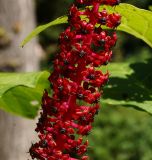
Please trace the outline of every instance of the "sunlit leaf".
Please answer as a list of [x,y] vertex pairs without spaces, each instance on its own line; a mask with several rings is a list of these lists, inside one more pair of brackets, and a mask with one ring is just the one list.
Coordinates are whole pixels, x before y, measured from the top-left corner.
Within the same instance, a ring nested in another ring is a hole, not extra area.
[[[108,85],[104,87],[104,93],[101,99],[101,103],[108,104],[115,106],[116,105],[128,107],[133,107],[136,109],[143,110],[147,112],[152,114],[152,70],[151,72],[152,64],[152,59],[142,62],[126,63],[128,62],[120,63],[112,63],[106,68],[101,67],[100,69],[104,70],[108,69],[111,75]],[[17,115],[22,116],[29,118],[34,118],[37,114],[37,112],[40,106],[43,90],[49,86],[48,80],[49,72],[39,72],[37,73],[0,73],[0,108],[6,111]]]
[[118,63],[112,64],[108,67],[111,73],[111,77],[108,85],[105,87],[104,92],[103,98],[101,102],[112,105],[117,105],[134,107],[134,108],[146,111],[152,114],[152,69],[151,71],[152,65],[152,59],[150,59],[146,61],[148,62],[140,62],[129,64],[131,63],[124,63],[126,64]]
[[47,88],[48,82],[47,83],[48,72],[40,72],[36,73],[0,73],[0,108],[7,112],[13,113],[13,114],[29,118],[34,118],[37,114],[38,109],[39,109],[41,97],[43,92],[44,88]]
[[[152,12],[147,10],[141,9],[129,4],[127,4],[123,3],[115,7],[113,7],[101,6],[100,9],[107,8],[108,11],[111,12],[117,12],[121,14],[122,16],[122,20],[121,25],[117,28],[118,30],[126,32],[144,41],[150,46],[152,47]],[[67,16],[64,16],[59,18],[47,24],[40,26],[35,29],[25,38],[21,44],[22,47],[27,43],[33,38],[43,31],[50,27],[60,24],[67,23]]]

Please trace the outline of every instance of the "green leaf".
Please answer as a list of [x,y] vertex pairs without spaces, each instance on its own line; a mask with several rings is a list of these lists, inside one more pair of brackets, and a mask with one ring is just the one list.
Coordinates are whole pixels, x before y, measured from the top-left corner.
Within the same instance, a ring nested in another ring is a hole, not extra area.
[[60,17],[53,21],[43,25],[39,26],[32,31],[22,42],[20,45],[21,47],[25,47],[23,46],[27,43],[33,38],[39,34],[43,31],[50,27],[60,24],[61,24],[67,23],[67,17],[65,16],[61,17]]
[[152,10],[152,6],[151,5],[148,7],[151,12]]
[[120,26],[119,25],[118,30],[126,32],[142,40],[147,43],[151,48],[152,46],[152,12],[147,10],[141,9],[138,8],[128,4],[123,4],[114,9],[122,15],[122,22]]
[[[122,20],[121,25],[117,28],[118,30],[126,32],[144,41],[150,46],[152,47],[152,12],[142,9],[140,9],[132,5],[131,5],[123,3],[118,6],[114,7],[101,6],[100,9],[107,8],[108,11],[111,12],[117,12],[121,14],[122,16]],[[64,16],[59,18],[47,24],[40,26],[35,29],[25,38],[21,44],[22,47],[27,43],[34,37],[36,36],[43,31],[50,27],[60,24],[67,23],[67,16]]]
[[150,60],[129,64],[131,63],[116,63],[112,64],[108,67],[110,71],[111,75],[111,77],[108,85],[105,87],[104,92],[103,98],[100,102],[112,105],[129,106],[138,109],[146,111],[152,114],[152,69],[151,71],[152,65],[152,59],[148,59]]
[[13,113],[13,114],[29,118],[34,118],[37,114],[38,109],[39,109],[41,97],[43,92],[44,88],[47,88],[48,84],[47,80],[48,74],[48,72],[39,72],[37,73],[0,73],[0,108],[7,112]]
[[[109,83],[104,89],[104,94],[101,100],[101,103],[113,105],[118,105],[128,107],[134,107],[134,108],[146,111],[152,114],[152,70],[151,72],[152,64],[152,59],[142,62],[130,63],[125,62],[123,63],[112,63],[106,67],[101,67],[102,70],[109,70],[111,75]],[[40,105],[42,94],[44,89],[49,87],[48,79],[49,73],[47,72],[39,72],[37,73],[0,73],[0,108],[8,112],[21,116],[29,118],[34,118],[37,114]]]

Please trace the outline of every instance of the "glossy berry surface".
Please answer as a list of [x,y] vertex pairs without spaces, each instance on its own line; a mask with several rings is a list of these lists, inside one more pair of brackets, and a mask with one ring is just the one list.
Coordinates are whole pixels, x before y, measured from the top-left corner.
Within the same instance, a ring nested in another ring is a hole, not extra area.
[[[54,69],[49,78],[52,88],[51,95],[49,90],[45,90],[42,99],[42,110],[41,115],[37,124],[36,132],[38,132],[39,137],[39,141],[31,146],[30,151],[32,159],[45,160],[86,160],[90,158],[86,154],[89,143],[86,138],[91,131],[95,115],[97,115],[99,108],[99,100],[103,93],[102,88],[107,82],[109,77],[109,73],[103,73],[95,68],[103,65],[107,65],[111,58],[112,54],[112,47],[115,46],[117,40],[117,36],[115,32],[110,33],[102,28],[104,26],[111,28],[113,30],[120,24],[121,16],[117,13],[109,14],[106,9],[99,11],[99,6],[103,4],[112,6],[120,4],[118,0],[77,0],[70,8],[68,17],[69,27],[62,33],[61,33],[59,38],[60,42],[60,53],[56,57],[54,61]],[[93,7],[86,7],[85,10],[81,11],[76,6],[80,4],[86,5],[90,5]],[[86,20],[82,19],[82,15],[86,17]]]

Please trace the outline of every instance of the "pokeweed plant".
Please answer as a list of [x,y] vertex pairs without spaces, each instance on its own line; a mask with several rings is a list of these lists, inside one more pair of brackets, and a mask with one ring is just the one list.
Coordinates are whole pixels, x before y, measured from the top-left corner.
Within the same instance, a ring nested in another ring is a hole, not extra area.
[[[98,114],[99,106],[99,100],[103,93],[103,86],[107,83],[109,76],[108,70],[105,74],[101,70],[97,70],[96,67],[107,65],[112,55],[112,49],[115,45],[117,40],[117,36],[114,29],[120,24],[121,16],[117,13],[108,13],[104,7],[100,12],[99,9],[100,5],[107,5],[114,6],[120,4],[119,0],[76,0],[74,4],[72,4],[69,10],[68,19],[69,26],[67,28],[64,32],[60,34],[59,40],[60,44],[60,52],[56,57],[54,61],[54,69],[49,77],[50,89],[44,91],[42,99],[42,109],[39,120],[37,124],[36,131],[39,137],[39,141],[32,145],[29,151],[32,159],[45,160],[86,160],[89,158],[86,153],[89,144],[86,136],[88,136],[91,131],[95,115]],[[81,5],[86,6],[83,11],[77,8]],[[103,29],[104,25],[112,30],[111,31]],[[85,19],[81,18],[85,16]]]
[[[42,100],[42,109],[41,116],[37,125],[36,131],[38,132],[40,140],[30,148],[31,157],[40,160],[59,159],[67,159],[71,160],[80,159],[88,159],[86,153],[88,146],[88,142],[86,136],[90,133],[94,116],[98,113],[99,107],[99,99],[102,94],[102,88],[108,80],[109,73],[101,72],[110,59],[112,54],[111,48],[116,44],[117,37],[114,31],[115,29],[123,31],[143,40],[150,46],[152,46],[152,12],[138,8],[134,6],[125,3],[115,6],[120,1],[110,0],[105,0],[101,1],[95,0],[89,0],[85,1],[78,1],[70,8],[67,22],[67,16],[61,17],[47,24],[38,27],[22,42],[21,46],[24,46],[32,38],[44,30],[51,26],[69,22],[69,27],[60,36],[60,48],[61,52],[56,57],[54,64],[54,70],[47,81],[48,72],[26,73],[0,73],[0,108],[6,111],[23,117],[32,118],[36,116],[42,91],[50,85],[51,89],[45,90]],[[129,62],[115,63],[108,65],[111,75],[110,84],[105,88],[102,103],[125,106],[131,106],[137,109],[144,110],[152,115],[152,87],[151,82],[152,76],[151,71],[152,63],[151,59],[140,62],[136,61],[132,63]],[[77,6],[82,6],[81,10],[78,10]],[[119,12],[122,16],[122,18],[119,14],[111,12]],[[83,6],[88,6],[83,10]],[[121,19],[121,24],[119,24]]]
[[[105,86],[104,90],[104,94],[101,102],[109,105],[131,107],[145,111],[152,114],[152,94],[151,81],[152,75],[150,70],[152,66],[151,59],[146,60],[144,55],[141,62],[141,59],[139,64],[139,58],[136,57],[134,62],[127,61],[119,63],[117,62],[112,62],[108,67],[102,65],[102,70],[107,67],[110,73],[110,82]],[[47,78],[50,72],[44,71],[34,73],[0,73],[0,108],[7,112],[20,116],[28,118],[32,118],[36,117],[40,104],[42,93],[44,88],[48,88],[49,84]],[[130,34],[142,40],[146,43],[152,48],[152,12],[147,10],[141,9],[129,4],[122,3],[116,6],[104,5],[100,5],[100,12],[105,7],[108,13],[117,12],[121,14],[121,23],[116,29]],[[27,43],[34,37],[46,29],[55,25],[67,23],[67,16],[62,16],[46,24],[37,27],[25,38],[21,44],[22,47]],[[87,19],[86,15],[81,17],[84,19]],[[142,51],[137,56],[141,56]],[[102,25],[104,29],[107,27]],[[84,9],[82,7],[80,11]],[[143,70],[143,72],[140,71]]]

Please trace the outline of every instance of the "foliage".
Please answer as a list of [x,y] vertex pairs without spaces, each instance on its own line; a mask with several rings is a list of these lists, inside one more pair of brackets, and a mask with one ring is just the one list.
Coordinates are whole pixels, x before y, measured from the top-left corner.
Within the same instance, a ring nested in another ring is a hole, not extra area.
[[[129,106],[152,113],[152,77],[152,73],[150,69],[152,66],[152,58],[146,61],[130,63],[130,62],[117,63],[113,63],[106,67],[101,69],[108,69],[111,74],[111,78],[109,83],[104,89],[104,94],[101,103],[106,104],[117,106],[118,105],[125,106]],[[48,85],[47,81],[48,73],[46,72],[41,72],[37,73],[29,73],[23,74],[13,73],[0,73],[0,107],[6,111],[22,116],[26,117],[31,118],[35,117],[39,106],[40,98],[44,88]],[[138,8],[128,4],[122,4],[116,7],[107,7],[107,11],[111,12],[115,11],[120,13],[122,16],[122,25],[117,29],[131,34],[143,40],[152,47],[152,12]],[[22,42],[21,46],[23,46],[32,39],[32,38],[48,28],[54,26],[58,24],[62,24],[67,22],[67,17],[63,16],[47,24],[38,27]],[[106,6],[100,6],[101,9]]]
[[30,118],[34,118],[37,114],[38,108],[39,110],[41,96],[45,87],[47,87],[47,83],[45,82],[48,76],[48,73],[46,72],[41,72],[37,73],[0,73],[0,108],[8,112],[18,115]]
[[152,135],[151,137],[152,129],[152,117],[148,115],[143,112],[138,112],[132,109],[126,109],[118,107],[115,108],[111,107],[105,107],[103,106],[101,111],[99,114],[96,118],[94,124],[94,128],[92,132],[89,136],[90,145],[89,152],[91,159],[100,160],[151,160],[152,158],[151,150],[152,146]]
[[105,89],[104,93],[103,100],[102,102],[113,105],[115,105],[132,106],[139,109],[144,110],[152,114],[152,74],[151,70],[152,66],[152,59],[149,59],[146,61],[134,63],[116,63],[109,66],[109,69],[111,73],[111,77],[109,83]]
[[149,10],[152,11],[152,6],[149,6]]
[[[152,147],[152,139],[151,135],[152,129],[152,118],[143,112],[134,111],[129,107],[133,107],[136,109],[143,110],[151,114],[152,112],[152,58],[138,62],[136,60],[140,54],[138,54],[131,63],[131,61],[117,63],[113,63],[102,69],[106,70],[108,69],[111,75],[110,81],[104,89],[104,94],[101,100],[102,108],[101,112],[95,120],[93,132],[90,136],[90,143],[89,154],[92,159],[99,160],[109,160],[148,160],[152,159],[151,149]],[[39,72],[37,73],[0,73],[0,108],[8,112],[21,116],[29,118],[34,118],[37,114],[40,105],[40,101],[43,89],[48,87],[47,79],[49,72]],[[127,4],[121,4],[121,7],[111,8],[108,9],[117,11],[123,15],[122,24],[118,30],[129,33],[143,40],[152,47],[152,13],[149,11],[143,10]],[[67,17],[65,16],[57,19],[45,25],[40,26],[35,30],[22,42],[21,46],[23,46],[42,31],[50,27],[60,24],[66,23]],[[115,107],[119,105],[123,106],[127,108],[124,108]],[[111,107],[104,107],[104,105],[108,105]],[[151,5],[148,10],[152,10]],[[145,2],[143,0],[140,4]]]
[[[121,25],[117,28],[118,30],[126,32],[141,39],[147,43],[148,45],[152,47],[152,20],[151,22],[152,16],[152,12],[146,10],[140,9],[134,6],[127,4],[123,4],[123,3],[118,6],[114,8],[112,7],[101,6],[100,9],[107,8],[108,11],[111,12],[119,12],[122,16],[122,20]],[[34,37],[44,30],[55,25],[60,24],[67,23],[67,17],[65,16],[58,18],[55,20],[49,23],[38,27],[34,30],[25,38],[21,44],[22,47],[27,43]]]
[[[102,100],[101,98],[101,103],[118,106],[119,105],[127,107],[128,106],[133,107],[137,109],[143,110],[152,114],[152,74],[151,70],[152,66],[152,59],[148,59],[147,61],[137,62],[132,63],[126,62],[116,63],[112,63],[107,67],[101,69],[105,70],[109,70],[111,74],[110,80],[108,84],[104,89],[104,94]],[[24,74],[18,73],[0,73],[0,107],[6,111],[11,112],[18,115],[30,118],[36,117],[39,104],[33,105],[34,102],[40,102],[40,98],[42,94],[44,88],[47,88],[48,84],[47,78],[48,76],[48,72],[40,72],[36,73],[28,73]]]

